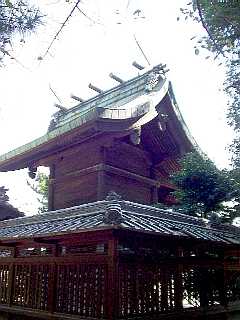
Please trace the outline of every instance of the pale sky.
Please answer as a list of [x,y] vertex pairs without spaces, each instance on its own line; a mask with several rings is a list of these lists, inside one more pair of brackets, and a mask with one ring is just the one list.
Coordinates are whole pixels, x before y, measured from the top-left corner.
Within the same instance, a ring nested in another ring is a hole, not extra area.
[[[21,64],[12,61],[5,61],[6,66],[1,69],[0,83],[1,89],[0,116],[0,131],[1,135],[0,154],[5,153],[42,135],[46,132],[51,116],[56,110],[53,104],[58,102],[49,89],[49,83],[55,91],[65,107],[70,107],[76,104],[70,97],[72,93],[85,99],[89,98],[95,94],[87,87],[90,82],[104,90],[109,89],[117,84],[107,76],[112,72],[127,80],[137,75],[137,70],[130,66],[134,60],[146,66],[146,62],[135,42],[133,35],[135,34],[152,65],[166,63],[170,71],[167,76],[172,82],[175,95],[186,124],[202,150],[220,167],[227,167],[229,155],[225,149],[232,137],[231,131],[226,124],[225,115],[227,99],[221,89],[224,78],[224,69],[213,59],[204,59],[209,53],[201,51],[197,57],[194,52],[194,41],[189,40],[192,36],[204,34],[201,26],[191,21],[177,20],[179,9],[189,1],[178,0],[85,0],[80,3],[80,7],[94,22],[89,20],[77,11],[43,60],[39,62],[38,57],[43,55],[60,25],[71,9],[72,4],[62,0],[37,0],[36,2],[47,15],[45,19],[46,23],[33,34],[27,37],[24,45],[20,45],[18,36],[13,54]],[[16,172],[0,174],[1,183],[10,189],[9,194],[12,204],[28,214],[34,214],[37,210],[36,196],[30,190],[26,183],[27,176],[25,170]],[[133,11],[141,9],[140,18],[134,19]]]

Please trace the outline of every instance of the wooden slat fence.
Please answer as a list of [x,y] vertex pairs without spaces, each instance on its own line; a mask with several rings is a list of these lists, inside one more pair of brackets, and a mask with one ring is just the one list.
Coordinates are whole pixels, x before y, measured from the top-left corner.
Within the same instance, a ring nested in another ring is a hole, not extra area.
[[[67,315],[78,318],[95,319],[130,319],[160,316],[184,312],[188,310],[198,310],[210,308],[224,308],[233,304],[240,304],[240,268],[238,261],[230,267],[216,260],[212,262],[210,260],[199,263],[192,263],[196,257],[183,259],[177,257],[148,261],[140,256],[134,259],[127,257],[122,258],[116,254],[117,245],[113,242],[112,246],[96,246],[95,253],[92,246],[76,248],[72,245],[53,252],[58,252],[58,256],[49,256],[44,250],[38,250],[39,254],[45,252],[46,256],[35,256],[37,251],[32,253],[32,257],[27,254],[24,258],[20,253],[17,257],[7,255],[0,258],[0,310],[14,310],[16,317],[22,312],[35,312],[45,319],[67,319]],[[84,254],[85,250],[92,252]],[[49,315],[44,318],[44,314]]]

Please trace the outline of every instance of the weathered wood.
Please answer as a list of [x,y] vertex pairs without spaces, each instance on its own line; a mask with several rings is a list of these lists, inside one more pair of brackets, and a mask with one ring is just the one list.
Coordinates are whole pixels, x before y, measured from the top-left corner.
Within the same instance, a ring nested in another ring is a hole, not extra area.
[[[127,196],[126,200],[130,200],[148,204],[159,202],[158,189],[153,191],[152,187],[159,189],[160,186],[167,183],[169,172],[164,169],[161,174],[161,170],[166,167],[166,160],[162,165],[155,167],[153,165],[153,155],[141,146],[133,146],[129,138],[130,131],[122,134],[112,132],[104,135],[92,136],[80,143],[63,150],[44,159],[38,163],[51,166],[51,176],[49,186],[49,210],[64,208],[98,200],[103,199],[108,191],[115,190],[123,196]],[[106,175],[103,171],[106,171],[111,174]],[[170,191],[172,186],[167,184]],[[169,163],[176,161],[170,159]],[[152,174],[154,169],[154,177]]]
[[117,251],[118,245],[118,239],[114,238],[108,241],[108,278],[107,283],[108,293],[108,302],[107,307],[108,305],[107,315],[109,320],[112,320],[117,318],[119,313],[118,296],[118,249]]
[[[158,237],[151,235],[146,235],[130,231],[113,229],[93,232],[87,232],[83,235],[58,236],[57,244],[29,242],[31,248],[36,246],[35,254],[40,256],[18,256],[22,249],[27,248],[27,243],[21,246],[17,246],[15,256],[0,259],[0,310],[11,310],[12,314],[25,316],[28,315],[36,319],[68,319],[71,315],[74,320],[75,315],[82,319],[91,318],[121,319],[125,318],[138,319],[167,319],[177,319],[171,315],[181,314],[185,320],[189,314],[189,309],[194,308],[195,312],[190,315],[200,317],[206,316],[211,319],[226,315],[226,310],[231,310],[231,306],[239,300],[236,288],[237,282],[240,275],[240,266],[232,270],[223,263],[223,256],[224,248],[218,247],[219,256],[214,259],[210,256],[203,259],[202,254],[207,250],[206,243],[195,245],[198,249],[194,251],[197,256],[189,256],[187,247],[176,249],[180,245],[175,240],[166,240],[156,241]],[[41,256],[41,249],[45,246],[51,246],[50,255]],[[230,254],[238,256],[240,252],[236,251]],[[232,295],[226,297],[226,291]],[[200,314],[203,306],[205,312]],[[185,246],[183,241],[180,246]],[[182,307],[184,301],[184,312]]]

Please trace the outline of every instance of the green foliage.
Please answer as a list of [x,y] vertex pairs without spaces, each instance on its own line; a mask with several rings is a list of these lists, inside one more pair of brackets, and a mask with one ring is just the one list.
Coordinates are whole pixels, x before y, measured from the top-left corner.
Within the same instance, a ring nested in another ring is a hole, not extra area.
[[235,173],[224,170],[219,170],[209,158],[205,157],[203,158],[199,153],[194,152],[186,155],[181,161],[181,170],[173,175],[172,178],[178,189],[175,193],[175,197],[180,202],[174,208],[186,214],[205,217],[206,218],[210,212],[219,212],[222,217],[228,219],[233,219],[237,214],[237,207],[230,207],[224,202],[234,201],[238,203],[240,192],[239,188],[240,184],[239,176]]
[[1,186],[0,189],[0,204],[4,204],[8,202],[9,200],[9,198],[7,194],[8,189],[7,189],[3,186]]
[[[42,17],[39,12],[39,10],[35,8],[28,5],[27,1],[19,0],[0,0],[0,50],[1,54],[0,59],[2,59],[4,55],[10,56],[9,49],[12,45],[12,41],[13,37],[16,33],[20,33],[23,38],[27,31],[28,32],[33,31],[37,26],[37,25],[41,23]],[[22,43],[24,41],[22,37]]]
[[199,38],[193,37],[192,40],[194,39],[198,40],[196,46],[200,49],[207,49],[213,52],[216,56],[221,55],[228,59],[232,59],[233,55],[238,55],[240,42],[240,2],[232,0],[219,1],[211,0],[193,0],[189,2],[186,8],[180,9],[185,16],[185,19],[189,17],[198,22],[201,23],[206,32],[206,36]]
[[206,32],[205,36],[199,39],[193,36],[192,40],[196,41],[195,49],[198,52],[204,52],[204,48],[214,53],[215,59],[219,56],[221,57],[221,64],[224,62],[227,68],[226,79],[224,83],[224,91],[229,95],[228,114],[228,118],[229,124],[235,129],[235,138],[230,148],[233,155],[232,159],[235,166],[240,168],[240,159],[239,155],[240,147],[240,1],[232,0],[217,1],[215,0],[192,0],[187,6],[187,7],[180,10],[184,13],[186,18],[190,17],[195,20],[201,23]]
[[9,202],[9,198],[7,194],[8,189],[4,188],[6,187],[1,186],[0,189],[0,220],[4,220],[16,218],[24,216],[24,214],[17,209],[12,206]]
[[48,176],[44,173],[40,172],[38,172],[36,177],[35,179],[35,183],[32,183],[28,181],[27,182],[30,187],[33,191],[37,193],[38,197],[38,200],[40,204],[40,206],[38,209],[38,213],[42,213],[48,211],[48,190],[49,180]]

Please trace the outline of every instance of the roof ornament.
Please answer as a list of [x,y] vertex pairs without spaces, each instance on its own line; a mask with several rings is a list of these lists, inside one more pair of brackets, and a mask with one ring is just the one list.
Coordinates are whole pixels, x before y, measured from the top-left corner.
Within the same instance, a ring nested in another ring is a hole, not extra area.
[[121,84],[124,83],[124,80],[123,80],[119,77],[112,73],[111,74],[110,72],[109,77],[118,82]]
[[49,133],[51,131],[54,130],[60,119],[65,113],[64,111],[60,110],[56,112],[52,115],[52,118],[49,125],[48,130]]
[[119,201],[121,200],[121,196],[114,191],[109,191],[107,197],[106,195],[106,200],[109,201]]
[[158,126],[159,128],[163,133],[166,129],[166,125],[169,119],[169,116],[167,114],[161,113],[159,114],[158,115]]
[[31,179],[35,179],[36,178],[37,168],[34,164],[31,164],[28,169],[28,171],[29,169],[28,174]]
[[122,223],[123,221],[121,204],[118,202],[121,200],[121,196],[116,193],[117,192],[111,191],[107,194],[106,200],[110,202],[106,205],[106,209],[105,214],[103,220],[104,223],[114,225],[118,225]]
[[208,224],[213,227],[216,226],[220,225],[221,224],[221,220],[219,216],[216,212],[210,212],[208,218],[209,219]]
[[94,91],[95,91],[100,94],[103,93],[103,90],[97,87],[90,83],[89,83],[88,87]]
[[80,97],[76,96],[72,94],[71,93],[71,98],[79,102],[83,102],[85,100]]
[[146,85],[146,91],[149,92],[153,91],[158,84],[160,80],[163,77],[164,73],[163,69],[160,64],[159,66],[154,67],[150,73],[149,74],[147,78]]
[[56,104],[55,102],[54,106],[59,109],[59,111],[63,112],[61,113],[65,113],[69,110],[63,106],[59,104]]
[[134,130],[130,135],[130,141],[135,145],[139,145],[141,141],[141,127],[135,129]]
[[133,66],[139,70],[143,70],[144,68],[145,67],[139,64],[135,61],[132,63]]
[[165,74],[170,70],[168,69],[164,69],[166,68],[166,64],[161,64],[159,65],[154,67],[149,74],[147,79],[146,86],[146,92],[150,92],[153,91],[158,84],[160,80],[164,78]]

